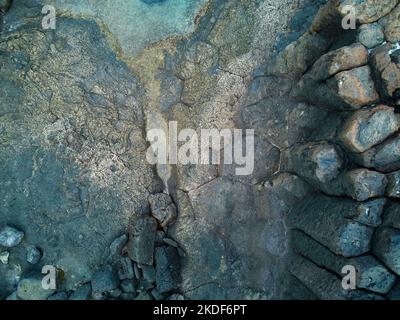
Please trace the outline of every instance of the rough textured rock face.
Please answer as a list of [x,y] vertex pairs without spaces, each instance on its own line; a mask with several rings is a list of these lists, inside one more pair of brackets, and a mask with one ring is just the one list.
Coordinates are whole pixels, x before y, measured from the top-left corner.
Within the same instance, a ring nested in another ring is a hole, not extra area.
[[[42,0],[1,2],[0,59],[0,298],[14,299],[84,300],[120,299],[124,300],[241,299],[379,299],[399,297],[397,284],[400,268],[399,171],[400,167],[399,107],[398,1],[349,0],[255,1],[101,1],[50,1],[58,11],[56,29],[42,30]],[[234,165],[148,164],[146,133],[155,128],[166,130],[172,120],[177,122],[178,130],[189,128],[200,134],[202,129],[254,129],[254,169],[251,175],[237,176]],[[55,266],[58,285],[54,291],[42,289],[40,271],[43,265]],[[341,30],[342,8],[353,4],[357,13],[358,30]],[[341,284],[342,268],[348,264],[356,269],[356,290],[345,290]]]

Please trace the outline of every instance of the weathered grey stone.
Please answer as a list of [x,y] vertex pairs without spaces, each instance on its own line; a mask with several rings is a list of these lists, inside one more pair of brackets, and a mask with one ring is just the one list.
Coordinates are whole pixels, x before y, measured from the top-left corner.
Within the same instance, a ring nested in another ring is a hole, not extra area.
[[395,97],[397,90],[400,89],[400,69],[399,64],[394,62],[391,53],[393,49],[393,44],[388,43],[374,49],[371,54],[370,63],[373,76],[378,90],[380,94],[383,98],[389,99]]
[[113,290],[117,288],[119,284],[118,278],[116,274],[111,266],[107,265],[107,266],[102,267],[97,271],[93,274],[91,282],[92,290],[95,293],[105,293]]
[[398,6],[393,10],[386,16],[382,18],[379,22],[383,27],[384,29],[384,33],[386,37],[387,41],[392,42],[390,43],[395,43],[400,41],[400,21],[399,17],[400,13],[400,5],[396,5]]
[[140,216],[134,223],[131,228],[130,233],[130,237],[128,243],[128,254],[131,259],[139,264],[144,265],[153,265],[155,239],[157,228],[157,223],[155,219],[149,216]]
[[282,159],[281,170],[293,173],[303,178],[316,187],[321,187],[325,184],[336,179],[341,172],[343,167],[343,162],[341,154],[337,147],[326,142],[313,142],[305,144],[296,145],[286,151],[283,155]]
[[386,188],[387,184],[387,179],[385,175],[378,172],[365,169],[355,169],[345,173],[343,179],[343,187],[346,194],[350,196],[354,199],[358,201],[364,201],[371,198],[381,197],[385,195]]
[[395,198],[400,198],[400,171],[396,171],[387,175],[388,183],[386,194],[388,197]]
[[400,230],[387,227],[379,227],[375,232],[373,249],[373,253],[388,267],[398,275],[400,275]]
[[55,290],[49,289],[44,289],[42,285],[43,275],[34,273],[24,278],[18,283],[17,292],[18,297],[23,300],[45,300],[55,292]]
[[373,48],[383,43],[385,39],[385,37],[382,26],[378,23],[373,23],[371,24],[364,24],[359,27],[358,32],[358,41],[362,44],[368,48]]
[[68,300],[68,296],[66,292],[58,292],[48,297],[47,300],[57,300],[61,301]]
[[156,264],[156,283],[157,289],[160,293],[164,293],[168,292],[177,288],[180,282],[180,265],[179,256],[176,249],[177,248],[161,246],[156,248],[155,260]]
[[16,246],[22,242],[25,233],[14,228],[7,226],[6,226],[0,229],[0,246],[6,247],[7,248],[11,248]]
[[398,115],[394,113],[394,108],[389,107],[382,105],[371,109],[361,110],[356,112],[348,119],[344,125],[340,136],[345,147],[352,152],[361,153],[382,142],[400,128],[400,119]]
[[336,50],[331,51],[318,59],[314,64],[311,69],[305,76],[308,77],[315,81],[324,81],[337,73],[358,67],[362,66],[366,64],[368,60],[368,51],[363,45],[359,44],[354,44],[352,45],[343,47]]
[[387,293],[393,285],[396,279],[396,277],[384,267],[381,263],[371,256],[363,256],[350,259],[335,255],[325,247],[303,233],[299,231],[293,230],[292,243],[296,252],[301,255],[312,261],[316,264],[329,270],[336,273],[339,276],[343,276],[342,272],[342,268],[347,265],[350,265],[355,267],[357,271],[356,287],[360,289],[366,289],[378,293]]
[[313,238],[327,247],[336,254],[346,257],[357,256],[370,251],[370,244],[374,229],[348,218],[348,217],[354,209],[357,213],[357,206],[350,200],[332,198],[324,195],[311,196],[300,202],[298,206],[291,211],[288,220],[292,227],[302,230]]
[[170,196],[164,193],[158,193],[160,194],[150,195],[149,197],[149,201],[152,215],[158,220],[162,227],[165,227],[172,224],[176,221],[177,213],[176,207],[172,200]]
[[34,246],[28,246],[27,250],[27,254],[26,259],[30,264],[36,264],[40,261],[42,257],[42,253],[41,250]]
[[396,280],[396,276],[392,273],[376,259],[372,256],[362,256],[354,258],[349,260],[348,265],[352,265],[356,268],[357,274],[356,284],[358,288],[362,288],[378,293],[384,294],[388,292],[392,287]]
[[396,134],[393,138],[391,138],[380,144],[362,153],[358,154],[353,154],[351,155],[354,161],[361,166],[377,170],[381,172],[391,172],[400,169],[400,135]]
[[315,294],[319,299],[328,300],[382,300],[383,298],[379,295],[358,290],[345,290],[342,286],[342,278],[319,267],[309,260],[298,255],[294,255],[291,259],[289,266],[290,272]]

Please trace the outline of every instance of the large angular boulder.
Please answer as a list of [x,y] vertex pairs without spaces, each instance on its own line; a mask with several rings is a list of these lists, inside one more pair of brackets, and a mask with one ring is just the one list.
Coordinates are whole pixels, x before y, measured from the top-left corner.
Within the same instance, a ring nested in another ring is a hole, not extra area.
[[168,194],[162,193],[157,194],[149,196],[149,201],[151,212],[154,218],[156,218],[162,227],[166,227],[172,224],[176,221],[177,215],[177,211],[176,207],[171,198]]
[[306,233],[316,240],[330,249],[333,253],[347,257],[357,256],[365,253],[370,250],[371,239],[373,234],[373,228],[347,217],[353,215],[355,216],[359,214],[357,206],[354,201],[334,198],[323,195],[315,195],[307,198],[298,204],[299,205],[291,211],[288,217],[288,221],[291,227],[299,229]]
[[395,282],[396,278],[390,271],[372,256],[362,256],[349,259],[336,255],[330,251],[325,247],[303,233],[295,230],[292,234],[292,242],[295,252],[309,259],[318,265],[330,270],[340,276],[343,276],[342,272],[342,268],[347,265],[355,266],[357,272],[356,287],[360,289],[366,289],[378,293],[387,293],[391,288]]
[[301,144],[295,145],[287,150],[282,156],[281,170],[293,173],[303,178],[308,182],[317,187],[321,188],[323,185],[336,179],[343,169],[344,162],[342,159],[341,151],[335,146],[326,142],[311,142],[306,144]]
[[356,163],[364,167],[371,168],[386,173],[394,171],[400,169],[400,135],[396,133],[396,135],[382,143],[362,153],[356,154],[352,154],[351,156]]
[[381,197],[384,196],[387,184],[387,179],[385,175],[378,172],[362,168],[363,169],[356,169],[345,173],[343,177],[343,181],[342,185],[344,190],[344,193],[349,196],[358,201],[364,201],[371,198]]
[[382,25],[384,29],[384,33],[387,40],[392,43],[395,43],[400,41],[400,21],[399,17],[400,13],[400,5],[397,5],[397,7],[379,21],[381,25]]
[[326,300],[382,300],[383,298],[379,295],[359,290],[345,290],[342,285],[342,280],[334,274],[320,267],[316,264],[305,258],[299,255],[294,255],[289,264],[289,269],[291,273],[316,295],[319,299]]
[[397,98],[397,92],[400,88],[400,69],[399,64],[394,61],[392,55],[391,55],[393,48],[392,44],[388,43],[378,47],[373,50],[371,56],[370,63],[372,71],[373,76],[376,83],[376,86],[379,91],[380,95],[384,98],[388,99],[393,98]]
[[361,153],[382,142],[400,128],[400,116],[394,112],[394,108],[382,105],[381,105],[374,108],[361,110],[356,112],[348,119],[344,125],[340,136],[344,146],[351,152]]
[[365,65],[368,60],[368,50],[362,45],[357,43],[352,45],[343,47],[336,50],[331,51],[318,59],[314,64],[310,71],[305,75],[315,81],[323,81],[340,72],[344,71]]
[[[306,100],[315,103],[332,110],[356,110],[361,108],[378,102],[379,98],[378,94],[371,76],[371,72],[369,66],[360,67],[345,71],[340,72],[325,82],[320,84],[312,90],[306,90]],[[307,83],[304,87],[307,88]]]

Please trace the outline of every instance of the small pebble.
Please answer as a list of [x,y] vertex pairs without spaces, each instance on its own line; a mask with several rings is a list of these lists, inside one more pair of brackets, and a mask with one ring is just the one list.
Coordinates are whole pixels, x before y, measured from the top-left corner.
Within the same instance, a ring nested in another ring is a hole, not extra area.
[[0,230],[0,246],[11,248],[16,246],[20,244],[24,236],[24,232],[18,230],[14,228],[8,226],[4,227]]
[[29,246],[27,249],[27,262],[28,262],[33,265],[38,263],[41,259],[42,258],[42,254],[40,250],[37,248],[33,246]]

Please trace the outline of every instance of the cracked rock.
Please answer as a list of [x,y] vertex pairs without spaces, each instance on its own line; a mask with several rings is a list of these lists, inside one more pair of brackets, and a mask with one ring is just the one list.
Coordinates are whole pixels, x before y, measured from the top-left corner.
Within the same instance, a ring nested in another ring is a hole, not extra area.
[[24,232],[18,230],[14,228],[7,226],[6,226],[1,229],[0,230],[0,246],[6,247],[7,248],[11,248],[16,246],[20,244],[24,236]]
[[176,207],[169,195],[162,193],[158,193],[160,194],[150,195],[149,198],[150,207],[153,217],[157,219],[162,227],[166,227],[172,224],[176,221],[177,216],[177,212]]
[[345,147],[352,152],[361,153],[380,143],[397,131],[400,127],[400,119],[398,115],[394,113],[394,109],[387,106],[381,105],[371,109],[361,110],[354,113],[345,123],[341,133],[341,139]]
[[153,265],[155,240],[157,229],[157,223],[155,219],[149,216],[139,216],[134,222],[131,228],[130,232],[130,236],[127,249],[128,251],[128,255],[131,259],[139,264],[144,265]]
[[373,293],[370,293],[358,290],[347,290],[343,289],[341,281],[337,276],[318,266],[309,260],[296,254],[291,260],[289,266],[290,272],[297,278],[320,299],[327,300],[351,300],[356,299],[360,300],[364,299],[369,300],[382,300],[382,297]]
[[289,216],[288,221],[292,227],[297,228],[308,234],[313,238],[327,247],[336,254],[346,257],[358,256],[369,251],[371,240],[373,233],[373,228],[367,226],[348,217],[359,214],[357,205],[354,201],[343,199],[338,199],[322,195],[316,195],[307,198],[301,202],[295,209],[291,211]]
[[366,289],[378,293],[387,293],[393,285],[396,279],[394,275],[390,272],[377,260],[372,256],[364,256],[348,259],[334,254],[325,247],[303,233],[299,231],[293,231],[293,238],[292,242],[294,246],[294,250],[299,254],[309,259],[318,265],[335,272],[338,276],[342,276],[342,268],[347,265],[350,265],[355,267],[357,271],[357,277],[356,284],[358,289]]
[[353,160],[358,164],[364,167],[371,168],[385,173],[394,171],[400,169],[400,135],[396,134],[393,138],[390,138],[384,142],[362,153],[358,154],[352,154]]

